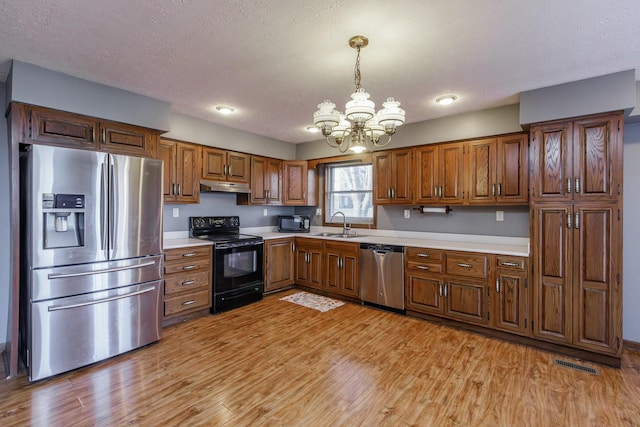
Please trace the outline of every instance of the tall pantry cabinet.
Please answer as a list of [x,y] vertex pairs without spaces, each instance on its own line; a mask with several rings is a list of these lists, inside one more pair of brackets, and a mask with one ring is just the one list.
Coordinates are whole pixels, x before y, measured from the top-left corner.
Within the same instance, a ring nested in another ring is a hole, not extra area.
[[606,114],[565,121],[551,122],[530,126],[531,233],[533,277],[533,334],[536,338],[614,357],[620,357],[622,346],[622,183],[623,114]]

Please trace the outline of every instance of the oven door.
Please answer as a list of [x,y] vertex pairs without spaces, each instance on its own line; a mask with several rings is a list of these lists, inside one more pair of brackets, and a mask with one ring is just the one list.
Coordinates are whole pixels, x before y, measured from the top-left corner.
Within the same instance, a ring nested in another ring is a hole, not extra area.
[[243,288],[253,285],[263,283],[263,242],[254,244],[238,246],[228,245],[224,244],[215,246],[214,255],[214,271],[213,288],[214,294],[217,294]]

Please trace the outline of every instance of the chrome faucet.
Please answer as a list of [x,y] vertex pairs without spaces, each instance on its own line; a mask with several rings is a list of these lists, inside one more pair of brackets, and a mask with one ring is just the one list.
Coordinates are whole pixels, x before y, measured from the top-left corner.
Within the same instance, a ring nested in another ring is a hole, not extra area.
[[348,230],[346,222],[346,216],[343,212],[339,211],[336,211],[331,217],[329,221],[330,222],[332,223],[335,216],[339,214],[343,216],[343,229],[342,234],[346,236],[348,234]]

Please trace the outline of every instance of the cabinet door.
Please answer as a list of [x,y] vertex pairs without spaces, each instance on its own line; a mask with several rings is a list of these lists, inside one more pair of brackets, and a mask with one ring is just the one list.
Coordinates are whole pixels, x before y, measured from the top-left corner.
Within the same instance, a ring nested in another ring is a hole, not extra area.
[[322,289],[323,285],[323,276],[322,272],[323,268],[323,252],[322,248],[309,248],[309,257],[310,261],[309,266],[309,279],[307,285],[318,289]]
[[207,180],[220,181],[226,181],[226,151],[220,149],[204,146],[206,147],[202,147],[202,178]]
[[622,131],[620,125],[622,118],[618,114],[574,121],[573,183],[574,201],[615,201],[620,194],[621,174]]
[[560,343],[571,343],[572,310],[571,261],[571,243],[573,218],[571,204],[548,204],[536,205],[532,208],[533,213],[532,252],[534,266],[533,271],[533,335],[539,338]]
[[412,274],[408,274],[406,278],[405,287],[406,292],[405,299],[407,309],[413,310],[428,314],[442,315],[444,311],[443,286],[442,279],[438,276],[433,276]]
[[307,248],[301,245],[297,244],[295,252],[295,283],[301,285],[307,285],[309,282],[309,266],[308,268],[309,259],[308,255]]
[[74,148],[78,148],[97,149],[97,143],[96,132],[98,132],[98,125],[97,120],[88,117],[60,111],[37,107],[31,107],[29,111],[30,119],[30,125],[26,134],[31,141],[39,143],[52,144]]
[[282,189],[283,185],[282,181],[283,171],[283,161],[277,159],[269,158],[266,159],[267,165],[265,172],[265,188],[268,190],[266,198],[268,204],[278,205],[282,204]]
[[284,185],[283,200],[283,205],[300,205],[302,206],[307,204],[307,171],[308,167],[307,161],[283,161],[283,181]]
[[267,191],[269,187],[268,172],[268,159],[263,157],[252,156],[250,161],[251,175],[251,183],[250,204],[267,204]]
[[392,176],[393,180],[392,193],[392,202],[398,204],[411,204],[412,200],[412,188],[410,176],[412,168],[412,150],[408,149],[392,150]]
[[439,169],[439,200],[440,204],[462,204],[464,197],[463,168],[464,164],[463,147],[462,143],[443,144],[439,148],[439,157],[438,161]]
[[246,154],[234,152],[227,152],[227,169],[226,180],[232,182],[245,183],[249,183],[250,173],[249,162],[250,156]]
[[265,291],[271,291],[292,285],[294,282],[294,246],[293,239],[278,239],[274,240],[269,240],[265,242],[265,258],[264,262],[265,280]]
[[525,275],[511,272],[498,270],[496,273],[496,279],[493,300],[493,304],[492,325],[497,329],[519,334],[526,335],[526,327],[525,320],[527,320],[527,280]]
[[466,155],[467,190],[468,194],[467,199],[468,203],[473,204],[491,204],[495,203],[498,192],[498,183],[496,179],[496,139],[486,139],[488,140],[471,141],[466,143],[465,149]]
[[477,282],[465,279],[446,278],[444,289],[445,304],[444,311],[445,315],[450,318],[476,324],[487,324],[489,320],[487,297],[487,286],[486,282]]
[[101,135],[100,148],[101,150],[117,154],[155,157],[157,132],[152,130],[132,125],[112,122],[99,122]]
[[373,162],[373,170],[374,187],[373,189],[374,197],[373,204],[389,204],[392,200],[391,190],[393,186],[393,172],[391,151],[384,151],[380,152],[374,152],[372,156]]
[[575,204],[574,209],[573,259],[574,269],[573,344],[589,350],[619,354],[621,347],[621,287],[620,283],[621,247],[620,239],[621,231],[621,221],[618,217],[618,205],[612,204],[597,206]]
[[175,160],[175,142],[163,139],[160,139],[157,152],[156,158],[164,161],[163,188],[164,203],[171,203],[175,202]]
[[531,185],[531,197],[533,201],[571,201],[572,197],[571,191],[573,182],[572,163],[573,128],[572,122],[562,122],[531,127],[530,133],[531,140],[530,151]]
[[325,263],[326,265],[324,279],[324,286],[327,291],[335,293],[339,293],[341,285],[341,258],[340,254],[335,251],[329,250],[325,252]]
[[359,285],[359,255],[354,255],[344,254],[342,261],[342,280],[340,293],[346,296],[351,296],[357,298],[360,296]]
[[439,188],[438,187],[438,146],[427,146],[415,149],[415,184],[416,198],[415,202],[419,204],[432,204],[437,201]]
[[200,153],[200,147],[194,144],[182,143],[177,143],[176,146],[176,196],[175,201],[181,203],[199,203],[200,191],[199,165]]
[[497,161],[496,165],[497,199],[497,204],[528,204],[529,199],[528,194],[528,138],[526,134],[520,134],[497,139]]

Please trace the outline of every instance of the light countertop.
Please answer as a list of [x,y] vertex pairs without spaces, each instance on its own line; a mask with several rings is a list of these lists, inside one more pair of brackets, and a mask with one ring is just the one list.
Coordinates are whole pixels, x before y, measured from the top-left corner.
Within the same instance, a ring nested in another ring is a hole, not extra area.
[[165,250],[169,249],[189,247],[202,246],[213,245],[213,241],[201,240],[203,239],[185,238],[173,238],[171,239],[164,239],[163,244],[163,249]]

